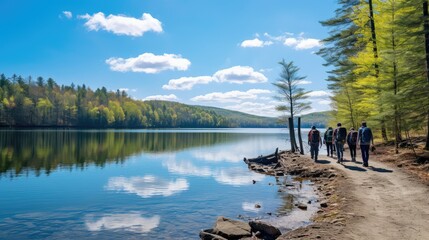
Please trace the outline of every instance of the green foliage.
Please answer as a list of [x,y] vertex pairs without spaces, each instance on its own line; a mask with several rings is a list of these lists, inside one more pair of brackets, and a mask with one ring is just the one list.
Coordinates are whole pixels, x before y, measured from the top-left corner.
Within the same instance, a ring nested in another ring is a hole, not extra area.
[[293,62],[286,63],[284,59],[279,63],[282,67],[282,71],[280,74],[280,78],[273,85],[277,87],[277,94],[275,98],[282,103],[276,107],[276,111],[285,112],[287,116],[294,118],[295,115],[300,113],[303,111],[310,109],[310,103],[302,101],[308,98],[307,93],[309,92],[305,92],[304,89],[299,87],[299,82],[305,79],[307,77],[299,76],[299,67],[295,66]]
[[[387,131],[386,135],[399,140],[406,131],[424,129],[429,107],[429,85],[426,79],[427,75],[425,62],[424,33],[423,0],[374,0],[370,1],[358,0],[340,0],[336,16],[321,23],[331,29],[329,37],[324,40],[325,46],[318,52],[326,61],[326,65],[332,68],[328,79],[330,88],[334,95],[332,99],[334,108],[333,118],[350,126],[357,127],[365,119],[374,130],[379,130],[380,136]],[[371,20],[371,6],[373,10],[373,17]]]

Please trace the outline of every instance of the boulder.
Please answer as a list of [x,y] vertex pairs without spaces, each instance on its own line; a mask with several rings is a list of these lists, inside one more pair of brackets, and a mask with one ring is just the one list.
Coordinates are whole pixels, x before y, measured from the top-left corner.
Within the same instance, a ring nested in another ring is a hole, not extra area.
[[327,202],[323,202],[319,205],[323,208],[329,207],[328,206]]
[[275,239],[281,235],[281,233],[279,229],[267,223],[259,221],[250,221],[249,224],[251,226],[252,232],[259,232],[263,235],[263,239]]
[[227,239],[221,236],[217,235],[213,233],[213,229],[205,229],[207,230],[202,230],[199,235],[200,237],[200,239],[205,240],[227,240]]
[[218,217],[213,230],[213,233],[221,236],[228,239],[239,239],[244,237],[248,237],[252,236],[251,232],[251,228],[249,224],[245,222],[234,220],[229,219],[221,216],[222,217]]
[[307,205],[302,203],[300,203],[296,206],[300,209],[303,210],[307,210]]

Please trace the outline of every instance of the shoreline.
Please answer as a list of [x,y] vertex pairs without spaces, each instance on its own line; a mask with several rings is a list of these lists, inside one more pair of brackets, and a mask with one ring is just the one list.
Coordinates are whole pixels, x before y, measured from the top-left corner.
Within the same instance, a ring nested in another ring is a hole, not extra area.
[[[233,239],[397,239],[429,239],[429,230],[426,225],[429,218],[429,198],[429,161],[426,157],[423,164],[415,162],[423,159],[415,160],[410,153],[411,149],[401,149],[401,154],[392,154],[392,147],[378,144],[375,152],[371,153],[370,162],[370,167],[365,168],[361,166],[359,152],[357,157],[358,162],[345,161],[341,164],[337,164],[334,158],[327,157],[322,150],[318,161],[314,162],[309,155],[302,155],[288,151],[280,152],[278,162],[258,163],[247,162],[249,169],[259,173],[273,176],[280,175],[289,175],[296,179],[308,180],[312,182],[319,200],[315,203],[310,201],[307,204],[318,204],[319,210],[312,217],[309,225],[288,231],[278,236],[268,238],[260,237],[264,230],[251,229],[252,236]],[[295,202],[295,208],[305,210],[308,205]],[[429,156],[429,152],[420,149],[420,156]],[[350,159],[348,148],[345,152],[345,159]],[[250,226],[255,221],[249,221]],[[216,238],[201,238],[205,239],[218,239]]]

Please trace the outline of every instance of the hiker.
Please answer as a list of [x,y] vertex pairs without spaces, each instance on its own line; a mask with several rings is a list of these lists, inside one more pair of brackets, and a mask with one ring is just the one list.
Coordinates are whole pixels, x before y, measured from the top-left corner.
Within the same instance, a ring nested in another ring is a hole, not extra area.
[[373,135],[371,129],[367,127],[367,122],[363,121],[361,126],[358,131],[358,144],[360,147],[362,155],[363,165],[364,167],[368,167],[369,153],[371,142],[373,146],[374,144],[373,139]]
[[333,131],[332,127],[328,127],[324,134],[324,138],[323,143],[326,145],[327,149],[327,155],[329,158],[329,156],[333,157],[333,150],[334,152],[333,145]]
[[308,134],[308,144],[310,145],[311,159],[314,159],[316,162],[318,158],[319,145],[319,143],[321,148],[322,146],[322,141],[320,136],[320,132],[317,130],[315,126],[312,126],[312,127],[309,133]]
[[342,127],[342,123],[338,123],[336,128],[333,133],[333,138],[335,143],[337,155],[337,163],[339,163],[343,162],[344,158],[343,157],[344,146],[346,139],[347,135],[347,131],[346,128]]
[[352,127],[351,129],[350,127],[350,131],[347,136],[347,143],[350,150],[351,158],[352,162],[356,162],[356,148],[358,136],[358,132]]

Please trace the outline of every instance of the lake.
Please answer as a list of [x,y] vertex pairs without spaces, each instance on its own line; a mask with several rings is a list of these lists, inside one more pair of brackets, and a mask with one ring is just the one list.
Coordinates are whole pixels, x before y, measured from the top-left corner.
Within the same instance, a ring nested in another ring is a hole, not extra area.
[[[310,182],[295,182],[297,187],[278,193],[279,183],[295,181],[289,176],[275,178],[249,171],[242,159],[273,153],[277,147],[282,150],[288,149],[288,129],[172,129],[165,130],[0,130],[0,239],[198,239],[199,230],[212,227],[217,216],[246,219],[257,218],[280,225],[283,231],[310,223],[309,218],[318,208],[310,206],[308,211],[295,210],[294,204],[299,201],[305,202],[316,199]],[[262,208],[255,208],[255,204],[260,204]]]

